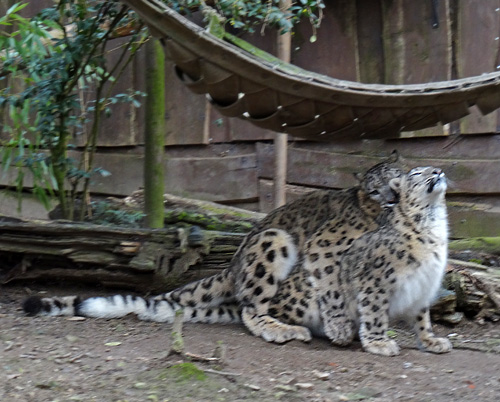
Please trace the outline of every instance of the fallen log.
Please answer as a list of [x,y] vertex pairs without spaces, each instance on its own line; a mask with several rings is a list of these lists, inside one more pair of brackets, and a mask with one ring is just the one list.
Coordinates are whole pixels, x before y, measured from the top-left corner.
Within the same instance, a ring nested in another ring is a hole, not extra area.
[[500,269],[497,267],[486,267],[479,264],[473,264],[456,260],[452,260],[449,266],[442,285],[447,289],[453,291],[455,298],[455,310],[462,312],[469,317],[473,317],[479,320],[488,319],[495,321],[500,320]]
[[[164,193],[164,220],[165,226],[182,226],[189,227],[195,225],[205,230],[241,233],[248,233],[256,223],[266,214],[223,205],[213,202],[185,198]],[[92,202],[90,210],[85,218],[86,222],[104,225],[138,227],[143,224],[144,212],[144,190],[137,190],[127,197],[122,199],[110,197],[104,200]],[[48,214],[51,220],[59,220],[64,217],[59,205]],[[81,207],[78,203],[75,212]]]
[[143,292],[165,290],[217,272],[226,267],[244,235],[242,234],[200,230],[196,225],[190,228],[146,229],[111,227],[80,223],[23,220],[3,217],[0,221],[0,280],[2,284],[30,280],[43,280],[48,281],[63,280],[76,283],[86,282],[130,289]]

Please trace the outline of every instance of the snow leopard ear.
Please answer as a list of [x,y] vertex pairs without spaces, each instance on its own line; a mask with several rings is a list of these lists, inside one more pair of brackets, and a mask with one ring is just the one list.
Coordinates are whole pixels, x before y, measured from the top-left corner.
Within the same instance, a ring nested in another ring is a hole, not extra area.
[[401,185],[401,178],[399,177],[398,177],[391,179],[389,182],[389,187],[395,192],[399,194]]
[[364,176],[362,173],[353,173],[354,178],[361,184],[362,181]]
[[397,150],[395,148],[390,155],[388,159],[389,164],[390,163],[393,163],[397,162],[399,158],[399,154]]

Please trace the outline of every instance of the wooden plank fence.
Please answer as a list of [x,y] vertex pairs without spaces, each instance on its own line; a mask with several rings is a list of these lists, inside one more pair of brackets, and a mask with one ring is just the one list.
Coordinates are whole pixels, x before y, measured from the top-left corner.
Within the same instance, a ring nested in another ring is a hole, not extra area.
[[[312,30],[308,22],[302,23],[294,36],[292,48],[292,62],[304,68],[337,78],[374,83],[412,83],[436,81],[472,76],[496,70],[500,63],[500,0],[439,1],[385,0],[326,0],[324,19],[317,33],[317,42],[311,43]],[[288,193],[289,199],[315,188],[340,188],[355,184],[352,173],[366,168],[390,153],[394,149],[398,149],[408,167],[431,164],[443,168],[451,180],[449,196],[453,236],[500,235],[500,134],[500,115],[497,111],[485,116],[475,113],[446,127],[438,127],[405,134],[406,138],[383,141],[348,141],[330,144],[320,144],[291,139],[288,157]],[[241,205],[257,210],[268,211],[272,202],[273,147],[270,142],[274,133],[253,126],[243,121],[223,117],[207,103],[204,97],[192,95],[177,78],[171,64],[167,63],[165,74],[167,84],[165,120],[166,159],[165,166],[167,191],[179,195]],[[142,186],[144,112],[129,105],[117,104],[110,118],[103,120],[96,164],[113,173],[108,177],[96,177],[91,188],[95,194],[125,196]],[[116,89],[116,93],[144,89],[144,55],[140,52]],[[243,36],[268,52],[274,53],[276,36],[268,29],[265,35]],[[32,0],[25,11],[28,16],[51,4],[51,0]],[[6,213],[5,208],[15,215],[15,203],[0,197],[0,212]],[[12,172],[0,175],[0,187],[12,182]],[[0,0],[0,12],[4,12],[11,0]],[[83,145],[84,137],[73,139],[76,146]],[[119,46],[124,39],[115,39],[110,47]]]
[[[325,0],[326,7],[322,24],[317,33],[317,42],[311,43],[312,29],[308,21],[302,22],[293,38],[292,62],[301,67],[337,78],[365,82],[393,84],[410,84],[468,77],[494,71],[500,66],[500,0],[474,0],[459,2],[451,0],[417,2],[410,0]],[[208,106],[204,98],[194,96],[178,81],[171,64],[167,62],[165,75],[168,85],[166,97],[167,106],[165,116],[167,121],[166,138],[167,145],[185,145],[221,142],[268,140],[272,138],[272,133],[249,125],[243,122],[222,117]],[[114,108],[113,117],[104,123],[98,145],[105,147],[142,145],[143,111],[131,109],[131,105],[119,104]],[[453,131],[468,134],[497,132],[500,123],[499,112],[494,112],[486,117],[476,112],[453,125]],[[129,89],[144,90],[143,68],[145,55],[139,54],[116,91],[123,92]],[[258,32],[252,36],[245,34],[245,39],[274,54],[276,34],[268,28],[264,37]],[[444,135],[449,128],[438,127],[405,134],[405,136]],[[32,1],[24,11],[28,16],[51,4],[51,0]],[[2,0],[0,4],[0,12],[4,12],[11,0]],[[124,39],[115,39],[109,47],[117,47]],[[193,18],[199,22],[199,15]]]

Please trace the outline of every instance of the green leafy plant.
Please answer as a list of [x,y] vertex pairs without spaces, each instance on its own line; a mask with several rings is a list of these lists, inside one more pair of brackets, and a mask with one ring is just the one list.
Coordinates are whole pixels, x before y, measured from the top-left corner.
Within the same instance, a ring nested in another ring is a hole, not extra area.
[[[139,106],[138,97],[145,95],[137,91],[113,95],[113,88],[136,53],[148,38],[147,32],[136,18],[135,14],[120,2],[107,0],[53,0],[53,6],[43,10],[32,19],[20,16],[27,3],[14,4],[0,19],[0,83],[0,128],[5,139],[1,141],[1,161],[4,173],[13,168],[18,168],[12,183],[20,192],[26,187],[26,178],[31,178],[29,185],[37,198],[48,207],[51,196],[57,196],[63,216],[67,219],[83,219],[90,210],[89,184],[96,174],[109,175],[105,170],[94,166],[94,158],[101,119],[111,116],[114,104],[131,101],[134,106]],[[290,31],[300,18],[307,17],[315,28],[320,24],[324,5],[322,0],[295,0],[287,10],[282,7],[279,0],[258,1],[232,0],[167,0],[167,4],[178,11],[185,13],[208,6],[213,7],[226,23],[239,30],[253,31],[258,26],[273,26],[283,33]],[[110,40],[124,32],[129,40],[115,49],[110,49]],[[106,54],[112,51],[117,53],[111,66]],[[72,151],[78,143],[80,152],[79,159]]]
[[[133,17],[128,8],[114,1],[94,0],[56,0],[53,7],[47,8],[31,19],[24,18],[18,14],[27,4],[15,4],[0,20],[0,26],[11,28],[0,31],[0,49],[7,49],[0,54],[0,77],[9,81],[0,92],[0,105],[7,114],[2,130],[8,133],[10,138],[2,143],[2,159],[4,171],[13,166],[25,168],[31,173],[33,192],[47,206],[50,195],[57,194],[64,218],[75,219],[75,202],[79,195],[84,201],[78,217],[82,219],[88,206],[89,183],[94,174],[108,174],[104,170],[93,168],[93,162],[101,118],[111,114],[112,105],[121,102],[131,102],[138,106],[139,91],[111,96],[117,80],[147,37],[138,23],[124,46],[112,50],[120,53],[115,64],[110,65],[105,56],[109,50],[109,42],[120,28],[130,26]],[[74,147],[73,140],[82,136],[86,138],[80,160],[70,157],[69,149]],[[25,177],[25,170],[19,170],[15,182],[17,189],[22,188]],[[87,99],[89,92],[94,98]]]
[[208,5],[215,8],[221,16],[225,17],[228,24],[237,29],[252,32],[258,27],[263,28],[267,26],[273,27],[284,33],[291,31],[296,24],[303,18],[308,18],[314,29],[320,26],[324,5],[323,0],[306,0],[292,1],[290,7],[286,9],[280,4],[280,0],[267,0],[267,1],[255,0],[163,0],[173,9],[181,13],[189,13],[191,10]]

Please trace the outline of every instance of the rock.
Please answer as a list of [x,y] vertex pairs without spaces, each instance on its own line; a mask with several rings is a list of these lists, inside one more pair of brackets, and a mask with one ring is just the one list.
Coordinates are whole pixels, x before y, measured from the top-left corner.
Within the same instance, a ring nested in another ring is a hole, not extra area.
[[293,384],[297,382],[296,378],[291,376],[285,376],[281,378],[280,377],[279,382],[282,384],[289,385]]
[[251,384],[246,383],[246,384],[242,385],[246,388],[250,389],[254,391],[259,391],[262,389],[258,386],[253,384]]
[[86,317],[78,316],[73,316],[75,317],[69,317],[65,319],[68,321],[85,321],[86,319]]
[[295,386],[299,389],[308,390],[312,390],[314,388],[314,384],[312,383],[296,383]]
[[456,292],[441,288],[431,308],[431,315],[434,321],[444,321],[449,322],[443,317],[447,317],[454,314],[456,309],[457,301]]
[[313,372],[312,372],[315,377],[323,381],[326,381],[330,379],[331,373],[325,372],[321,372],[317,370],[313,370]]
[[452,314],[445,314],[440,317],[440,321],[450,324],[455,325],[461,322],[465,315],[461,312],[455,312]]

